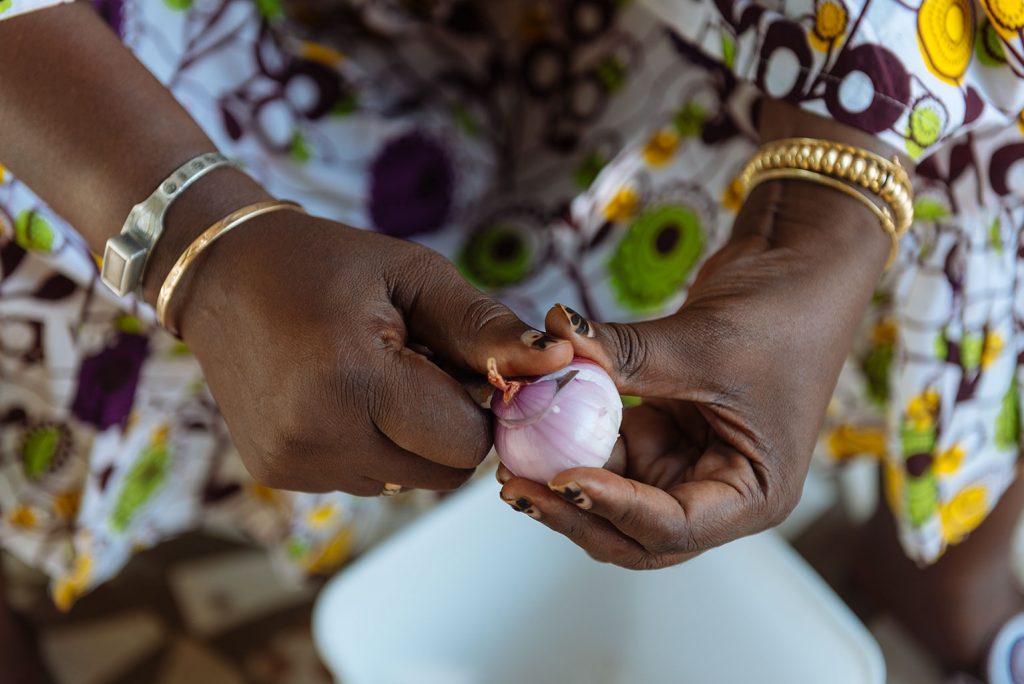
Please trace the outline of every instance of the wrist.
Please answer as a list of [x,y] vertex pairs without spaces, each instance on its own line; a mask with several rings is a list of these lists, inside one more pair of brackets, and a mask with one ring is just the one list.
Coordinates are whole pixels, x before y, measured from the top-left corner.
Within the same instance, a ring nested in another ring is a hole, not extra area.
[[761,234],[773,245],[785,248],[809,268],[844,274],[872,289],[883,271],[892,249],[892,239],[879,223],[878,219],[862,202],[829,187],[791,179],[779,179],[765,182],[753,189],[736,220],[734,236]]
[[143,297],[148,303],[155,304],[159,290],[164,280],[178,258],[205,229],[228,214],[244,206],[271,198],[269,194],[254,180],[243,172],[228,168],[213,171],[183,192],[170,206],[164,220],[164,230],[149,256],[143,278]]

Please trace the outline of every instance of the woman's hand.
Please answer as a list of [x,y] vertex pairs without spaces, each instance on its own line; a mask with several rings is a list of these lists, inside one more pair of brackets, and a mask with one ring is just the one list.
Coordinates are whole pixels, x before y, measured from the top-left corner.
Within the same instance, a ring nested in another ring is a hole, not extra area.
[[546,487],[499,471],[504,499],[577,543],[597,559],[632,568],[658,568],[681,562],[707,549],[772,526],[783,520],[797,503],[823,416],[854,332],[887,258],[890,242],[869,211],[858,202],[826,187],[777,181],[757,187],[738,216],[731,241],[705,265],[691,289],[685,306],[674,316],[632,326],[586,322],[577,313],[556,307],[547,316],[548,332],[571,340],[577,354],[596,360],[612,375],[622,393],[644,397],[643,405],[625,412],[618,451],[606,469],[578,468],[561,473]]
[[562,367],[573,357],[570,345],[533,331],[507,309],[469,285],[445,259],[422,246],[284,210],[258,218],[212,246],[194,267],[195,277],[176,292],[178,321],[184,338],[201,363],[212,392],[248,469],[257,480],[277,488],[307,491],[341,490],[360,495],[380,495],[386,482],[410,488],[454,489],[465,481],[492,446],[490,417],[447,369],[485,374],[487,357],[495,357],[502,371],[510,375]]

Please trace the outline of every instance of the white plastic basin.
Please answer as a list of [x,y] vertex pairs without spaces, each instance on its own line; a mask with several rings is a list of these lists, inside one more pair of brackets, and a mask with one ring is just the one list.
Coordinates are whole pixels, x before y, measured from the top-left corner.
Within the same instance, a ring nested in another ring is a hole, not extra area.
[[545,684],[776,683],[883,684],[885,676],[882,652],[864,627],[826,585],[782,540],[771,532],[738,541],[677,567],[654,572],[632,572],[595,562],[563,538],[500,502],[494,481],[483,478],[370,553],[329,583],[318,602],[314,618],[315,639],[328,667],[343,684]]

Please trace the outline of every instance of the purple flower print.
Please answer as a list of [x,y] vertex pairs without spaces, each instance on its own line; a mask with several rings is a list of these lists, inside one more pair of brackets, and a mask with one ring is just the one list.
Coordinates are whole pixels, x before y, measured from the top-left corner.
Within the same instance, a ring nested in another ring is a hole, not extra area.
[[420,234],[435,232],[444,226],[453,204],[454,184],[454,172],[449,156],[440,143],[421,132],[413,131],[390,141],[380,152],[370,169],[371,179],[369,211],[374,228],[389,235],[405,238]]
[[84,360],[81,365],[77,392],[72,408],[73,415],[103,430],[126,419],[132,407],[141,369],[148,353],[148,338],[143,336],[121,333],[113,343],[95,355]]
[[124,37],[124,0],[92,0],[93,7],[96,11],[119,37]]

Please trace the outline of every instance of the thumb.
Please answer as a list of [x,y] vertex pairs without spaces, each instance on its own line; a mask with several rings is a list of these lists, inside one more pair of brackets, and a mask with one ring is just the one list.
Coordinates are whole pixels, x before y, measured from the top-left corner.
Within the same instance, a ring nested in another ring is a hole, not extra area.
[[449,277],[439,277],[424,285],[411,307],[407,307],[407,325],[413,338],[423,343],[444,360],[456,366],[486,375],[488,358],[495,358],[499,373],[510,377],[543,375],[567,365],[573,358],[573,347],[565,340],[535,329],[524,323],[507,307],[470,285],[452,268]]
[[576,311],[562,304],[557,304],[549,310],[545,320],[546,330],[556,337],[569,340],[576,355],[592,360],[602,366],[610,375],[621,393],[647,397],[696,399],[701,393],[705,363],[695,363],[698,358],[706,358],[715,351],[706,349],[679,316],[675,316],[634,324],[598,323],[587,319]]

